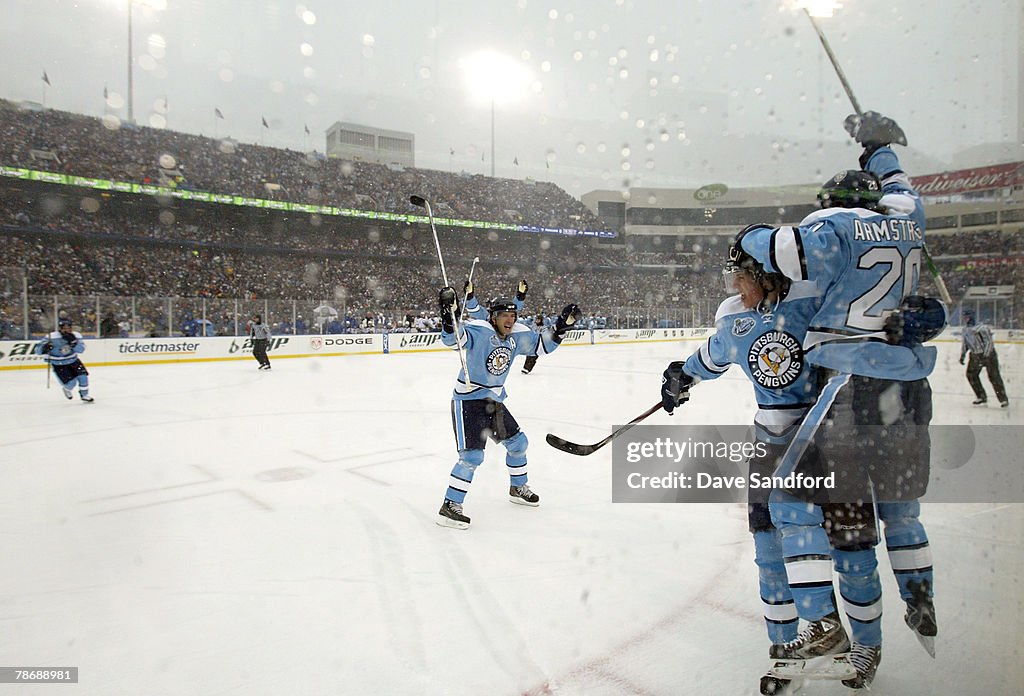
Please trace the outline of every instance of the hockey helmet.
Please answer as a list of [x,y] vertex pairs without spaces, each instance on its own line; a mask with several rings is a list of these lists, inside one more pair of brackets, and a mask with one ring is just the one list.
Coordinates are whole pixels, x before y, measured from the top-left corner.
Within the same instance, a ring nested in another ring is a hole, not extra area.
[[749,273],[762,289],[766,292],[778,291],[784,294],[788,291],[789,281],[783,274],[766,272],[762,264],[744,250],[741,245],[742,239],[748,234],[759,229],[773,229],[772,225],[757,223],[746,227],[739,232],[729,247],[727,259],[723,268],[723,276],[727,292],[734,292],[734,275],[743,272]]
[[66,328],[70,329],[73,325],[72,319],[65,317],[61,317],[58,322],[58,328]]
[[839,172],[823,184],[817,195],[820,208],[843,207],[841,208],[864,208],[876,210],[883,194],[880,181],[873,173],[862,170],[845,170]]
[[489,316],[493,318],[496,313],[505,312],[514,312],[518,315],[518,308],[512,299],[504,298],[493,298],[488,303],[487,308]]

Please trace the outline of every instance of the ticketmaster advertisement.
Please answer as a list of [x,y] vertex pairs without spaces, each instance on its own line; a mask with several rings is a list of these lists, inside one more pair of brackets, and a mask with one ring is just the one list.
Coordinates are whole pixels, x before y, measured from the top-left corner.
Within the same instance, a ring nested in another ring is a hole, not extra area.
[[721,425],[639,425],[625,431],[613,441],[613,503],[745,503],[750,500],[764,500],[773,490],[782,490],[814,503],[857,502],[871,499],[953,503],[1024,503],[1024,482],[1016,463],[1024,446],[1024,431],[1017,425],[932,425],[901,434],[885,427],[863,429],[857,439],[821,427],[811,442],[773,447],[755,439],[753,426]]

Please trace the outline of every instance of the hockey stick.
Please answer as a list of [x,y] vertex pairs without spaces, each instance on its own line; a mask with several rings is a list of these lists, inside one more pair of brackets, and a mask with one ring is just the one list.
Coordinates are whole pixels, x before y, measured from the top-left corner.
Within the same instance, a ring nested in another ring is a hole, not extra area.
[[[828,41],[820,27],[805,6],[804,11],[815,31],[845,91],[856,114],[862,116],[863,112]],[[953,303],[950,293],[929,252],[926,244],[922,241],[922,251],[925,262],[937,285],[940,295],[947,306],[952,307]]]
[[[472,280],[476,265],[480,261],[478,256],[473,259],[467,283],[470,285],[472,284]],[[464,313],[468,298],[468,291],[464,293],[462,306]]]
[[579,456],[586,456],[591,454],[611,442],[614,438],[642,421],[663,407],[660,401],[649,409],[626,424],[617,429],[604,439],[594,444],[584,445],[573,443],[550,433],[546,434],[546,442],[551,446],[562,451]]
[[[445,287],[450,287],[436,230],[431,206],[428,200],[418,195],[412,195],[410,198],[410,203],[418,207],[425,208],[427,212],[430,226],[435,244],[440,264],[443,279]],[[453,321],[455,329],[456,344],[465,379],[465,384],[468,391],[470,384],[470,377],[464,353],[459,338],[459,319],[456,315],[454,307],[450,307],[449,312]]]
[[806,7],[803,7],[804,12],[808,18],[817,34],[820,41],[856,113],[860,116],[863,112],[858,101],[855,96],[849,83],[823,32],[813,16]]
[[44,356],[44,360],[46,364],[47,382],[47,389],[50,390],[51,378],[51,374],[52,368],[50,362],[49,356]]

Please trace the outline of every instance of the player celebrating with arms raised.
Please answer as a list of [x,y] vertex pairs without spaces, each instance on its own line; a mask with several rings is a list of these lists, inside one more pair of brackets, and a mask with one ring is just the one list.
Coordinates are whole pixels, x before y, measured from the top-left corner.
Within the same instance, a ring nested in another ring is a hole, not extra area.
[[452,420],[459,458],[452,470],[437,524],[460,529],[467,529],[471,519],[463,513],[463,505],[476,469],[483,461],[488,436],[506,448],[506,464],[510,478],[509,501],[530,506],[539,506],[539,496],[528,487],[526,448],[529,440],[503,402],[507,395],[504,384],[516,355],[555,351],[564,335],[582,316],[576,304],[569,304],[562,310],[555,327],[538,332],[517,322],[517,305],[510,299],[496,299],[488,303],[488,320],[472,319],[459,326],[454,319],[460,315],[456,291],[447,286],[439,291],[439,303],[442,319],[442,342],[465,352],[464,366],[460,371],[452,399]]

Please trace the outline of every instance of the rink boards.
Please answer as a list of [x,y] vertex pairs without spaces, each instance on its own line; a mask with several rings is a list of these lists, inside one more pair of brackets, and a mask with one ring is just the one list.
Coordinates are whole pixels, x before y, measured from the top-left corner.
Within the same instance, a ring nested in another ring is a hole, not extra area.
[[[81,359],[88,365],[122,365],[191,362],[210,362],[252,359],[252,340],[242,337],[173,337],[169,338],[125,338],[85,339],[86,350]],[[271,359],[330,357],[355,355],[452,351],[442,344],[440,332],[428,333],[400,333],[276,336],[271,338],[268,352]],[[578,330],[567,332],[562,343],[563,347],[704,340],[712,332],[711,328],[686,328]],[[45,365],[44,357],[31,353],[37,340],[29,341],[0,341],[0,370],[37,369]],[[1024,343],[1024,331],[995,331],[996,343]],[[938,341],[960,341],[959,328],[945,333]]]

